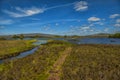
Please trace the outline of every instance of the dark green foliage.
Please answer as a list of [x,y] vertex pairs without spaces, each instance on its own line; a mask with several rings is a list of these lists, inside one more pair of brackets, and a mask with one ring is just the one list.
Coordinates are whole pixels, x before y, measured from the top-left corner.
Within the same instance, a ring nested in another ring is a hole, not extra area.
[[67,35],[64,35],[64,38],[67,38]]
[[6,40],[6,38],[2,37],[0,37],[0,40]]
[[80,38],[80,36],[76,35],[74,35],[70,37],[74,38]]
[[24,36],[25,35],[21,34],[19,35],[13,35],[12,38],[16,39],[20,38],[19,39],[23,40]]
[[19,37],[22,41],[23,40],[24,36],[22,33]]
[[39,35],[36,35],[32,36],[28,36],[31,38],[41,38],[41,36]]
[[40,38],[40,35],[35,35],[35,38]]
[[16,39],[20,37],[16,35],[14,35],[13,34],[12,38]]
[[61,44],[66,45],[70,45],[70,43],[65,41],[57,40],[49,40],[48,43],[47,43],[44,45],[50,44],[48,45],[52,44],[63,45]]
[[120,38],[120,33],[116,33],[112,35],[109,35],[109,38]]

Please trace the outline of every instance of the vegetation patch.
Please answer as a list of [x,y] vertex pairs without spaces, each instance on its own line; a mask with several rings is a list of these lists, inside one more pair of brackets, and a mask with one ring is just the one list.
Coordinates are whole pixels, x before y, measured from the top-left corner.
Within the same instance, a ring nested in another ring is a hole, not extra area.
[[37,40],[0,40],[0,59],[4,59],[12,56],[16,56],[16,55],[21,54],[19,53],[33,48],[35,46],[31,44]]
[[71,53],[70,54],[67,58],[62,67],[62,71],[61,80],[119,80],[120,78],[120,46],[110,45],[78,45],[74,46]]
[[120,78],[120,45],[108,45],[86,44],[74,45],[67,42],[59,41],[51,41],[51,40],[46,44],[41,45],[39,49],[33,54],[30,55],[23,58],[18,59],[10,61],[6,61],[5,63],[1,64],[0,65],[0,80],[119,80]]
[[109,38],[120,38],[120,33],[114,33],[116,34],[109,35]]
[[49,75],[49,71],[52,69],[53,65],[59,57],[64,50],[69,46],[70,46],[69,43],[60,41],[50,41],[50,42],[41,46],[40,47],[35,53],[26,57],[19,59],[4,63],[5,64],[1,64],[0,73],[0,80],[46,80]]

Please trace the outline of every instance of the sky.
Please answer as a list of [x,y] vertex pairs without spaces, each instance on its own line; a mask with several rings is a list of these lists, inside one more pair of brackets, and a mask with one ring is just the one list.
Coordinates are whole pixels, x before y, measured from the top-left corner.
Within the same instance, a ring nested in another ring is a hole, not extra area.
[[0,0],[0,35],[18,34],[31,33],[42,33],[46,34],[65,35],[88,35],[102,33],[111,33],[120,32],[120,0]]

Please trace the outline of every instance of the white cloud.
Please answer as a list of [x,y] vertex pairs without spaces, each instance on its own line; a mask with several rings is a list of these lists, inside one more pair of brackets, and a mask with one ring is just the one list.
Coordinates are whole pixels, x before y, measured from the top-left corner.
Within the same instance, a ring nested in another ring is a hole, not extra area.
[[98,30],[97,28],[92,27],[88,25],[83,25],[79,26],[71,26],[70,29],[67,33],[71,34],[71,35],[75,34],[86,35],[90,34],[88,35],[93,34],[104,32],[102,30]]
[[89,31],[94,32],[94,30],[92,29]]
[[74,9],[77,11],[83,11],[88,9],[88,3],[85,1],[78,1],[80,2],[76,2],[65,4],[56,6],[45,8],[45,10],[55,9],[56,8],[63,7],[67,6],[74,5]]
[[117,19],[116,22],[117,23],[113,25],[116,27],[120,27],[120,19]]
[[104,23],[100,22],[96,22],[93,24],[104,25]]
[[96,24],[92,23],[88,25],[90,27],[94,27],[95,25]]
[[92,22],[96,21],[100,21],[102,19],[95,17],[92,17],[88,18],[88,21]]
[[85,27],[81,27],[82,30],[86,29],[90,29],[91,28],[87,26]]
[[120,19],[118,19],[117,18],[116,23],[120,23]]
[[55,9],[56,8],[68,6],[75,4],[75,2],[71,3],[60,5],[55,6],[51,7],[45,8],[45,10]]
[[46,25],[42,27],[42,30],[47,31],[48,31],[50,30],[50,26],[48,25]]
[[22,17],[31,16],[37,14],[45,12],[44,11],[44,9],[40,8],[33,7],[31,8],[25,8],[23,9],[19,7],[16,7],[16,12],[9,11],[7,10],[3,10],[3,11],[13,17]]
[[88,26],[92,27],[98,25],[103,26],[104,24],[104,23],[99,21],[97,22],[93,22],[88,25]]
[[75,2],[61,5],[51,7],[41,8],[34,7],[28,8],[23,8],[17,7],[16,6],[15,11],[5,10],[2,11],[7,14],[8,14],[13,17],[23,17],[32,16],[33,15],[42,13],[48,10],[55,9],[56,8],[63,7],[67,6],[74,5],[74,9],[77,11],[83,11],[88,9],[88,3],[85,1],[78,1],[80,2]]
[[8,19],[9,20],[1,19],[0,20],[0,24],[6,24],[4,25],[8,24],[12,24],[14,22],[12,20]]
[[54,25],[58,26],[60,24],[57,23]]
[[111,14],[109,18],[115,18],[119,16],[120,16],[120,14],[112,14],[112,16]]
[[90,27],[88,26],[84,26],[86,27],[80,27],[81,32],[82,31],[86,31],[90,30]]
[[104,32],[108,32],[109,30],[109,28],[105,28],[104,31]]
[[116,27],[120,27],[120,24],[116,23],[118,24],[113,25]]
[[88,3],[85,1],[78,1],[80,2],[76,2],[74,6],[74,9],[77,11],[83,11],[88,9]]

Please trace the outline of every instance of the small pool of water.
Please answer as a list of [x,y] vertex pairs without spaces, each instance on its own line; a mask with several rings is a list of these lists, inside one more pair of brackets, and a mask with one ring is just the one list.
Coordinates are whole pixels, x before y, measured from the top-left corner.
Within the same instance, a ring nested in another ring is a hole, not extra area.
[[37,45],[48,43],[47,42],[48,40],[36,40],[38,41],[32,44]]

